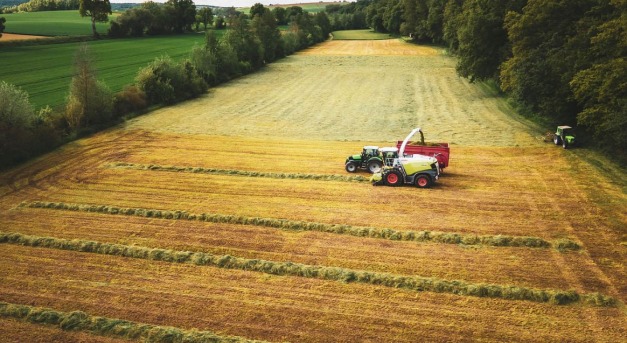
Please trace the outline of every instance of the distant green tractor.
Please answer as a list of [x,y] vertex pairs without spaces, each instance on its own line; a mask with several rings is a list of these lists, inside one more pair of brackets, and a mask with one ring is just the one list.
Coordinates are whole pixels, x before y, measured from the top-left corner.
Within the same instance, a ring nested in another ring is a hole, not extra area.
[[553,140],[555,145],[562,145],[564,149],[566,149],[574,145],[575,141],[574,131],[572,127],[568,126],[558,126]]
[[346,159],[345,166],[346,171],[351,172],[351,173],[356,172],[358,168],[367,170],[371,173],[376,173],[380,171],[383,165],[383,161],[380,155],[379,147],[375,146],[364,146],[362,153],[350,156]]

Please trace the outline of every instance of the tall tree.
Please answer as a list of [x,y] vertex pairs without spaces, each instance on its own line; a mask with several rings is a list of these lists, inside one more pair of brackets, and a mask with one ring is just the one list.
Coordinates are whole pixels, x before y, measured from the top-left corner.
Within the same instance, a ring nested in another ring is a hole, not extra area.
[[5,28],[4,22],[5,24],[6,20],[4,17],[0,17],[0,37],[2,37],[2,34]]
[[213,13],[211,8],[209,7],[202,7],[198,12],[199,17],[200,15],[200,22],[204,25],[204,29],[206,32],[208,24],[210,26],[213,22]]
[[97,80],[95,71],[92,66],[93,64],[93,59],[86,44],[82,44],[76,53],[74,59],[74,75],[70,84],[70,90],[67,101],[65,116],[69,126],[74,129],[93,124],[103,123],[107,121],[111,118],[113,107],[112,93],[105,84]]
[[264,14],[267,10],[261,3],[255,3],[250,9],[249,14],[251,18],[254,18],[256,16],[260,16]]
[[507,33],[504,27],[505,14],[511,11],[520,11],[526,0],[506,0],[502,1],[482,0],[468,0],[463,3],[463,11],[459,21],[458,34],[459,43],[457,71],[461,75],[472,80],[498,79],[500,64],[511,56],[511,49],[509,45]]
[[589,65],[590,40],[588,36],[591,29],[589,24],[600,3],[608,0],[530,0],[521,13],[509,13],[505,22],[512,48],[513,56],[503,64],[501,73],[502,87],[515,98],[526,105],[534,112],[548,118],[553,118],[564,124],[574,125],[576,114],[579,110],[569,84],[575,74],[583,67]]
[[80,0],[79,12],[82,17],[87,16],[91,18],[93,36],[98,38],[98,34],[96,30],[96,22],[108,22],[108,15],[112,14],[110,2],[109,0]]
[[577,124],[586,127],[599,145],[612,152],[614,156],[619,156],[623,161],[627,161],[627,155],[624,146],[627,141],[627,73],[627,25],[627,1],[621,0],[610,0],[610,5],[604,13],[596,16],[596,21],[589,32],[596,33],[591,39],[591,66],[578,72],[570,83],[575,99],[583,109],[577,116]]
[[281,34],[278,28],[276,19],[272,11],[267,10],[260,14],[256,14],[252,21],[252,29],[261,42],[264,52],[264,61],[267,63],[271,62],[275,60],[281,37]]
[[191,28],[194,23],[196,19],[196,8],[192,0],[168,0],[166,4],[166,12],[168,15],[172,26],[175,33],[182,33],[186,31],[191,31]]

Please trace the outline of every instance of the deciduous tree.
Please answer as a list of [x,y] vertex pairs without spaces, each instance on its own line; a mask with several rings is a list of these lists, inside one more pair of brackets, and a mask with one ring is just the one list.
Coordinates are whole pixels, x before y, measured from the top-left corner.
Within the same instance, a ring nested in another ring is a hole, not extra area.
[[110,2],[109,0],[80,0],[80,4],[79,11],[80,15],[84,17],[87,16],[91,18],[93,36],[98,38],[98,34],[96,30],[96,22],[108,22],[108,15],[112,14]]

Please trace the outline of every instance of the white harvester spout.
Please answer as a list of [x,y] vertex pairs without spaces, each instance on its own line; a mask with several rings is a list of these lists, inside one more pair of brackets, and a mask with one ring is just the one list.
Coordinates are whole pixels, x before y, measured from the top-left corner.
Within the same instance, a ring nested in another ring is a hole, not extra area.
[[424,135],[420,128],[414,128],[405,139],[402,144],[400,148],[398,153],[401,158],[402,156],[403,158],[406,145],[408,144],[411,138],[416,132],[420,132],[421,138],[421,144],[424,144]]

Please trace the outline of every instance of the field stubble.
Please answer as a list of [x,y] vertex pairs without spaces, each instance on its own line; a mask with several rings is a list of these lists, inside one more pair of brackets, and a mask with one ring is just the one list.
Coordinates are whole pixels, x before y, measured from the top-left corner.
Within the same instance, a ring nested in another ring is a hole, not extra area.
[[[0,175],[0,219],[4,231],[72,239],[77,238],[286,261],[474,281],[601,292],[627,301],[624,236],[625,210],[624,178],[601,172],[566,152],[534,139],[534,129],[501,111],[504,103],[454,75],[454,59],[435,55],[399,56],[336,56],[311,50],[268,66],[266,70],[216,88],[207,96],[133,120],[130,124],[67,145],[60,150]],[[619,341],[626,336],[624,309],[553,305],[405,291],[379,287],[165,263],[16,246],[2,246],[0,264],[5,267],[0,285],[0,301],[50,307],[62,311],[82,310],[97,315],[186,328],[196,327],[226,334],[269,340],[318,341],[349,340],[414,341],[418,334],[426,340],[547,341]],[[402,229],[539,236],[551,241],[565,237],[583,246],[581,251],[562,253],[549,249],[469,247],[428,243],[395,242],[315,232],[290,232],[269,228],[21,208],[17,204],[35,200],[216,213]],[[392,145],[414,126],[422,126],[429,141],[453,141],[451,165],[433,189],[372,187],[365,183],[261,178],[110,168],[111,163],[134,163],[281,173],[343,174],[344,157],[359,152],[364,144]],[[361,54],[373,53],[369,42]]]

